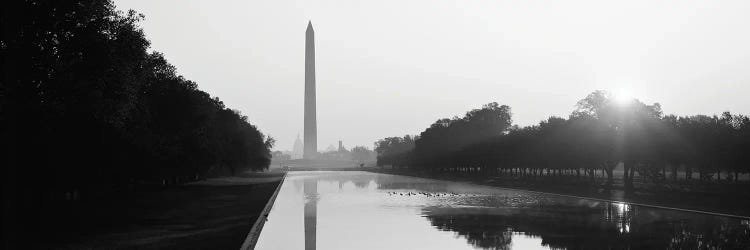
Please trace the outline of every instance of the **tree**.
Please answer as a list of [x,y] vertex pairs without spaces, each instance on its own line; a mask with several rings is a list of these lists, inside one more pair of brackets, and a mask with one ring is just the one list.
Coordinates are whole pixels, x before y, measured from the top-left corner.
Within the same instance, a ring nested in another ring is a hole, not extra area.
[[594,91],[578,102],[575,109],[568,118],[552,117],[535,125],[525,127],[511,126],[510,108],[492,103],[470,111],[463,117],[445,118],[437,120],[427,128],[407,147],[397,147],[409,138],[390,137],[375,142],[379,165],[400,165],[445,172],[495,173],[523,178],[534,178],[545,173],[555,176],[575,174],[577,180],[582,174],[589,176],[588,182],[595,183],[595,170],[603,170],[607,176],[607,184],[612,185],[614,181],[614,168],[620,164],[624,166],[623,180],[627,190],[634,189],[636,172],[644,181],[659,183],[667,181],[667,168],[671,167],[673,180],[677,179],[678,167],[685,166],[686,179],[690,180],[694,170],[698,170],[702,181],[732,178],[736,180],[740,173],[746,173],[750,143],[750,118],[725,112],[718,116],[699,115],[687,116],[664,115],[660,103],[646,104],[634,98],[626,102],[614,102],[610,93],[603,91]]
[[377,154],[377,165],[380,166],[386,165],[401,166],[407,166],[411,165],[409,153],[414,147],[415,143],[415,137],[408,135],[401,137],[388,137],[375,142],[375,146],[374,150]]
[[[264,135],[241,114],[228,108],[218,99],[198,89],[198,84],[176,74],[175,68],[158,52],[148,53],[149,42],[138,25],[143,16],[133,11],[125,12],[116,11],[112,1],[29,1],[10,1],[2,10],[0,48],[4,76],[0,80],[0,130],[5,157],[3,166],[5,190],[15,190],[7,201],[10,213],[35,215],[18,217],[39,219],[40,209],[59,205],[58,201],[67,198],[93,200],[113,192],[131,190],[136,184],[153,183],[180,183],[200,175],[219,174],[242,169],[263,169],[268,166],[273,139]],[[18,181],[31,179],[35,182],[31,185]],[[23,225],[39,225],[32,221],[24,221]],[[35,229],[21,226],[18,231]]]
[[419,135],[419,140],[415,140],[414,161],[417,166],[428,168],[440,168],[444,167],[451,162],[450,156],[455,153],[470,145],[492,137],[501,135],[507,132],[512,122],[510,107],[505,105],[499,105],[495,102],[484,105],[481,109],[475,109],[470,111],[462,118],[455,117],[452,119],[441,119],[437,121]]
[[372,151],[367,148],[363,146],[357,146],[351,149],[351,153],[352,159],[362,165],[367,162],[372,160],[371,159]]

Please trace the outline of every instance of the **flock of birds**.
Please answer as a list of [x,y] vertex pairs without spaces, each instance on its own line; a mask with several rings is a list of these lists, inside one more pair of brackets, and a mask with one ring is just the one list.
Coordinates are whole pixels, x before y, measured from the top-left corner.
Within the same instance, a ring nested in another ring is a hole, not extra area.
[[461,196],[470,196],[472,195],[453,193],[438,193],[418,192],[414,192],[408,191],[410,192],[386,192],[391,196],[397,196],[395,195],[402,196],[419,196],[436,197],[440,197]]

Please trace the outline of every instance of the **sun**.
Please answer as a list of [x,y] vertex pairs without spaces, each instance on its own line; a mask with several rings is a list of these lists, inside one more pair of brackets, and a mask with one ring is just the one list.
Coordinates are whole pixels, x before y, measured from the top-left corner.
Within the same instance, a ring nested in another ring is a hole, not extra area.
[[632,93],[633,92],[627,89],[618,89],[617,91],[613,93],[613,99],[614,103],[620,106],[626,106],[632,102],[634,98]]

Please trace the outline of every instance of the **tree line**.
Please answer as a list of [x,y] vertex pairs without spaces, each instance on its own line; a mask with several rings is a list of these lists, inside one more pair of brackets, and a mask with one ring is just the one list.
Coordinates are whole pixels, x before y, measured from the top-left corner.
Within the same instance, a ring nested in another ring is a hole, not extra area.
[[720,115],[698,115],[686,116],[664,115],[660,103],[646,104],[636,99],[619,102],[609,93],[604,91],[595,91],[578,102],[575,109],[567,118],[551,117],[535,125],[523,127],[512,126],[510,107],[491,103],[466,113],[464,117],[438,120],[420,134],[411,146],[403,146],[398,138],[388,138],[375,142],[379,165],[397,165],[422,170],[448,172],[470,172],[517,176],[523,178],[534,178],[544,175],[565,175],[593,181],[597,171],[604,172],[607,184],[612,184],[614,177],[613,169],[620,163],[623,167],[622,178],[626,187],[633,187],[635,173],[645,181],[658,182],[677,180],[679,174],[689,181],[697,174],[698,181],[718,180],[723,181],[736,181],[741,173],[750,173],[750,119],[746,116],[725,112]]
[[[319,153],[316,160],[350,161],[355,162],[357,166],[363,166],[368,163],[375,162],[376,154],[374,151],[364,146],[354,146],[350,151],[343,146],[338,149]],[[292,158],[293,151],[274,151],[272,154],[272,161],[281,163],[283,161],[299,160]]]
[[401,167],[407,167],[411,165],[411,155],[414,148],[414,142],[419,137],[407,135],[403,137],[390,137],[379,140],[375,142],[376,162],[378,166],[390,165],[396,168]]
[[270,150],[275,140],[264,135],[238,111],[228,108],[218,99],[199,89],[197,84],[177,74],[161,53],[148,51],[150,44],[139,25],[144,16],[133,11],[125,12],[117,11],[112,1],[12,1],[4,7],[0,19],[2,34],[0,45],[3,73],[0,83],[0,123],[3,141],[4,184],[15,197],[45,197],[40,199],[80,199],[98,194],[147,184],[164,185],[198,179],[208,175],[232,174],[245,169],[265,169],[270,162]]

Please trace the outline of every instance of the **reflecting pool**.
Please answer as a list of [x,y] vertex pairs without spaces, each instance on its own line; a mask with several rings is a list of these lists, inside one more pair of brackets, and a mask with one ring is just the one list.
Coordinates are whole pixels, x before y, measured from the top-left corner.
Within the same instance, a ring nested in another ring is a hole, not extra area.
[[289,172],[285,180],[258,240],[256,249],[517,249],[750,249],[750,221],[734,218],[600,201],[419,178],[364,172]]

